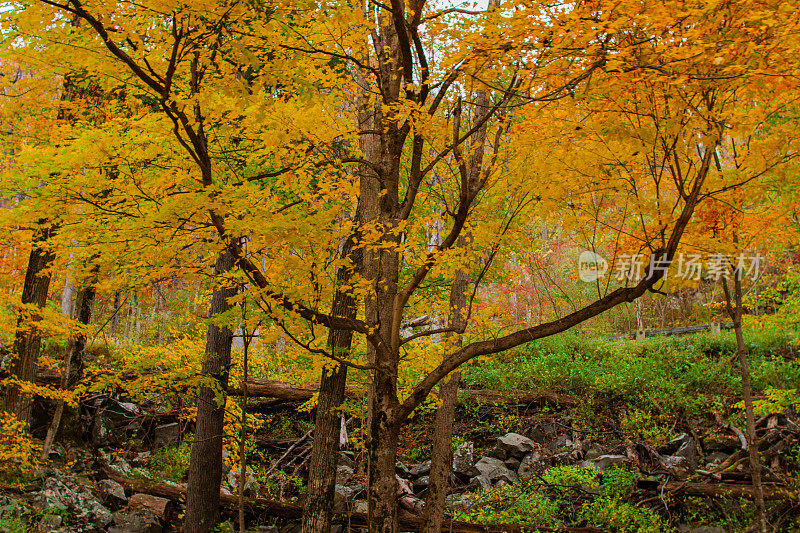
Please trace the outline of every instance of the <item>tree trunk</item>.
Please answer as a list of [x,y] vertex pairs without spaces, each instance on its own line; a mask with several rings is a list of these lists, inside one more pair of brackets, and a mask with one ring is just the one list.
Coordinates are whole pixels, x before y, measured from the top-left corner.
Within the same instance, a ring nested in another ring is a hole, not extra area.
[[119,313],[121,305],[121,295],[119,290],[114,292],[113,308],[113,312],[110,323],[110,329],[109,333],[112,338],[116,338],[118,329],[119,317]]
[[[340,414],[336,410],[345,399],[347,370],[347,365],[336,363],[331,367],[324,368],[321,377],[315,422],[313,443],[309,466],[308,487],[303,514],[302,533],[327,533],[330,529],[333,510],[340,430]],[[347,287],[353,276],[353,268],[357,268],[361,260],[360,250],[354,253],[353,249],[357,236],[347,238],[340,254],[351,259],[353,266],[341,267],[337,272],[337,289],[334,296],[331,315],[354,319],[357,313],[356,298]],[[353,333],[349,330],[330,329],[327,344],[334,355],[345,359],[350,353]]]
[[452,451],[451,446],[455,414],[455,407],[461,372],[457,371],[450,375],[450,379],[441,385],[439,395],[442,402],[436,413],[428,491],[425,502],[425,511],[423,515],[425,526],[419,531],[423,533],[437,533],[441,531],[444,518],[445,500],[450,488],[450,476],[452,469]]
[[[303,514],[302,533],[324,533],[330,530],[332,517],[338,453],[339,449],[340,417],[336,410],[343,402],[347,371],[347,366],[337,363],[331,368],[324,369],[320,384],[315,421],[314,436],[309,467],[308,487]],[[336,342],[335,337],[342,337],[346,332],[332,329],[329,334],[329,342]]]
[[767,527],[760,459],[758,453],[758,445],[755,424],[749,368],[746,349],[743,337],[741,322],[742,316],[742,301],[741,278],[740,272],[735,272],[733,276],[734,286],[732,301],[727,279],[722,279],[726,300],[727,308],[733,322],[737,345],[737,351],[741,367],[743,394],[745,408],[750,469],[752,478],[753,492],[757,510],[758,526],[761,533],[767,533]]
[[[68,389],[71,380],[70,376],[73,372],[73,361],[76,361],[75,372],[79,377],[83,370],[83,353],[86,342],[85,336],[81,333],[74,338],[69,340],[66,351],[60,386],[61,390]],[[88,325],[91,319],[91,313],[96,292],[93,283],[79,291],[75,304],[78,320],[81,324]],[[44,442],[41,455],[42,460],[46,460],[59,428],[65,405],[64,399],[60,399],[58,403]]]
[[[34,236],[22,292],[21,303],[25,305],[32,305],[39,309],[45,306],[48,294],[51,277],[49,270],[54,258],[54,253],[46,248],[46,242],[55,232],[55,226],[47,226],[37,230]],[[15,357],[10,374],[20,381],[34,382],[37,363],[40,352],[41,337],[36,328],[36,324],[41,318],[34,313],[27,320],[23,311],[18,318],[14,344],[14,353]],[[5,399],[4,411],[14,415],[28,427],[30,424],[32,401],[31,395],[23,394],[16,386],[10,386]],[[41,219],[38,223],[45,226],[48,221]]]
[[[206,387],[201,388],[197,400],[197,413],[195,435],[191,451],[188,484],[187,510],[183,530],[188,533],[212,532],[218,521],[220,486],[222,478],[222,459],[225,393],[227,386],[233,333],[230,328],[209,324],[202,374],[213,378],[219,386],[214,388]],[[208,317],[212,317],[231,309],[228,299],[236,295],[236,288],[219,285],[214,289]],[[217,281],[221,281],[221,275],[231,270],[234,265],[233,256],[226,250],[220,253],[214,269],[214,276]],[[217,400],[219,395],[222,399],[221,404]]]

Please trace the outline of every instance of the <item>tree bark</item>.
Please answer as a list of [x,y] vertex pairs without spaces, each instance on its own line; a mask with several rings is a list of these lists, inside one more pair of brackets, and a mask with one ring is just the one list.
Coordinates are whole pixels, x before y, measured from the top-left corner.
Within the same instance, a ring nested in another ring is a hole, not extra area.
[[[345,399],[347,370],[347,365],[336,363],[329,367],[323,368],[320,384],[315,421],[313,445],[309,465],[308,487],[303,514],[302,533],[326,533],[330,530],[333,507],[339,445],[341,415],[336,410]],[[337,289],[334,296],[331,315],[354,319],[357,313],[356,298],[347,285],[352,281],[354,270],[361,261],[360,250],[354,254],[353,250],[357,236],[353,236],[345,241],[341,254],[351,259],[351,265],[337,270]],[[349,354],[353,335],[351,330],[340,330],[331,328],[329,332],[327,345],[334,355],[345,359]]]
[[[45,307],[52,274],[47,270],[51,267],[55,256],[53,252],[47,248],[47,240],[55,234],[55,226],[49,225],[46,220],[42,219],[37,222],[41,227],[35,232],[25,277],[21,300],[22,305],[32,305],[39,309]],[[33,382],[35,378],[36,368],[41,346],[41,337],[36,328],[36,324],[42,318],[33,312],[27,319],[23,311],[18,317],[14,343],[14,353],[15,357],[11,370],[12,376],[21,381]],[[32,397],[22,393],[18,387],[10,385],[4,403],[4,411],[13,414],[29,428],[31,419]]]
[[[198,396],[195,435],[191,451],[187,492],[187,509],[183,530],[187,533],[203,533],[213,531],[218,521],[220,489],[223,465],[222,460],[225,396],[228,380],[233,332],[230,328],[213,325],[208,327],[204,361],[202,367],[202,374],[213,378],[219,388],[202,387]],[[219,285],[213,291],[209,313],[211,318],[230,309],[231,305],[227,300],[236,294],[236,288]],[[226,250],[220,253],[214,269],[214,277],[219,282],[222,275],[234,267],[234,257]]]

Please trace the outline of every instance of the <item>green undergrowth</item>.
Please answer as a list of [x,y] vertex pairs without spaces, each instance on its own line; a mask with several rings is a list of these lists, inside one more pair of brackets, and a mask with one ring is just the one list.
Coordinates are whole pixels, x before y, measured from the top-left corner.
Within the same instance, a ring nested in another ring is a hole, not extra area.
[[608,531],[653,533],[665,530],[665,524],[661,516],[652,510],[629,502],[638,476],[636,472],[615,467],[602,475],[592,469],[573,466],[560,466],[549,469],[540,479],[524,480],[514,485],[501,484],[488,490],[464,496],[463,502],[467,508],[456,512],[455,519],[460,520],[488,524],[518,523],[527,524],[546,524],[561,527],[585,523]]
[[[471,387],[504,390],[534,390],[576,395],[589,399],[596,397],[619,399],[634,405],[657,405],[662,409],[690,414],[707,411],[709,406],[721,401],[727,404],[742,393],[736,353],[736,343],[733,331],[724,331],[718,335],[703,333],[692,335],[648,338],[643,341],[591,339],[571,332],[533,342],[485,361],[466,366],[463,373],[466,384]],[[764,328],[749,328],[744,331],[754,388],[760,392],[770,389],[788,390],[800,388],[800,368],[795,333]]]

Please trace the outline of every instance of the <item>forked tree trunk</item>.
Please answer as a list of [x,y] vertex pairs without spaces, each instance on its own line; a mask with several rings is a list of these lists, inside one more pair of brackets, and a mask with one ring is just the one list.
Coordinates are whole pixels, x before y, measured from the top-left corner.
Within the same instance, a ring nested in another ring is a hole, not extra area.
[[[45,307],[51,279],[50,268],[54,259],[54,253],[46,247],[46,242],[55,232],[55,227],[47,225],[47,220],[38,220],[39,225],[45,226],[35,231],[24,282],[21,300],[22,305],[32,305],[39,309]],[[36,323],[42,319],[35,312],[26,318],[24,311],[18,318],[14,344],[14,359],[11,370],[11,375],[21,381],[34,382],[38,358],[40,353],[41,337],[36,328]],[[32,396],[22,393],[18,387],[10,386],[4,400],[4,410],[14,415],[27,426],[30,425],[32,402]]]
[[[218,388],[202,387],[198,396],[195,435],[191,450],[187,493],[187,508],[183,531],[187,533],[203,533],[213,531],[217,524],[223,464],[222,457],[224,422],[225,392],[228,382],[233,332],[228,328],[209,324],[202,373],[213,378]],[[214,288],[208,316],[213,317],[228,310],[232,307],[228,300],[236,294],[236,287],[218,286]],[[234,257],[226,250],[220,253],[214,269],[214,276],[217,281],[234,266]],[[219,395],[222,399],[221,405],[217,400]]]
[[[303,514],[302,533],[326,533],[330,531],[333,508],[340,432],[340,414],[335,410],[344,402],[347,373],[347,365],[335,363],[330,367],[323,369],[318,397],[312,450],[309,466],[308,487]],[[334,296],[331,315],[354,319],[356,315],[356,299],[347,286],[353,277],[352,267],[342,267],[337,272],[337,289]],[[349,355],[353,333],[349,330],[330,329],[327,345],[334,355],[345,358]],[[342,256],[352,256],[354,238],[348,238],[342,249]],[[361,259],[357,257],[351,257],[353,265],[357,265]]]

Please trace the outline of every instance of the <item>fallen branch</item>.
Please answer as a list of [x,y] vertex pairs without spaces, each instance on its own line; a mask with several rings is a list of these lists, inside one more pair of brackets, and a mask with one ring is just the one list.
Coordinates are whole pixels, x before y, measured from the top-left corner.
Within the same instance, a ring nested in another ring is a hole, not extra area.
[[734,426],[725,422],[718,413],[714,413],[715,420],[722,428],[727,430],[735,434],[739,440],[742,450],[748,450],[748,444],[747,439],[743,432]]
[[[659,487],[659,491],[663,488],[664,490],[674,493],[681,493],[693,496],[722,497],[747,498],[754,499],[753,488],[751,485],[725,483],[724,484],[667,482]],[[764,485],[764,499],[773,500],[777,500],[800,501],[800,492],[774,485]]]
[[[551,532],[561,531],[571,533],[603,533],[600,529],[589,527],[565,528],[555,528],[514,524],[485,525],[445,520],[442,527],[442,532],[453,533],[520,533]],[[179,486],[148,482],[124,477],[109,469],[104,469],[107,476],[127,489],[140,493],[149,494],[181,502],[185,501],[186,489]],[[245,509],[252,514],[263,512],[270,516],[288,519],[301,519],[303,506],[297,503],[280,502],[261,498],[246,498],[244,502]],[[347,523],[353,526],[368,527],[368,518],[366,513],[336,513],[332,520],[337,523]],[[402,512],[399,522],[400,529],[417,530],[423,526],[423,519]],[[239,506],[238,497],[227,494],[220,494],[220,504],[224,507],[234,510]]]

